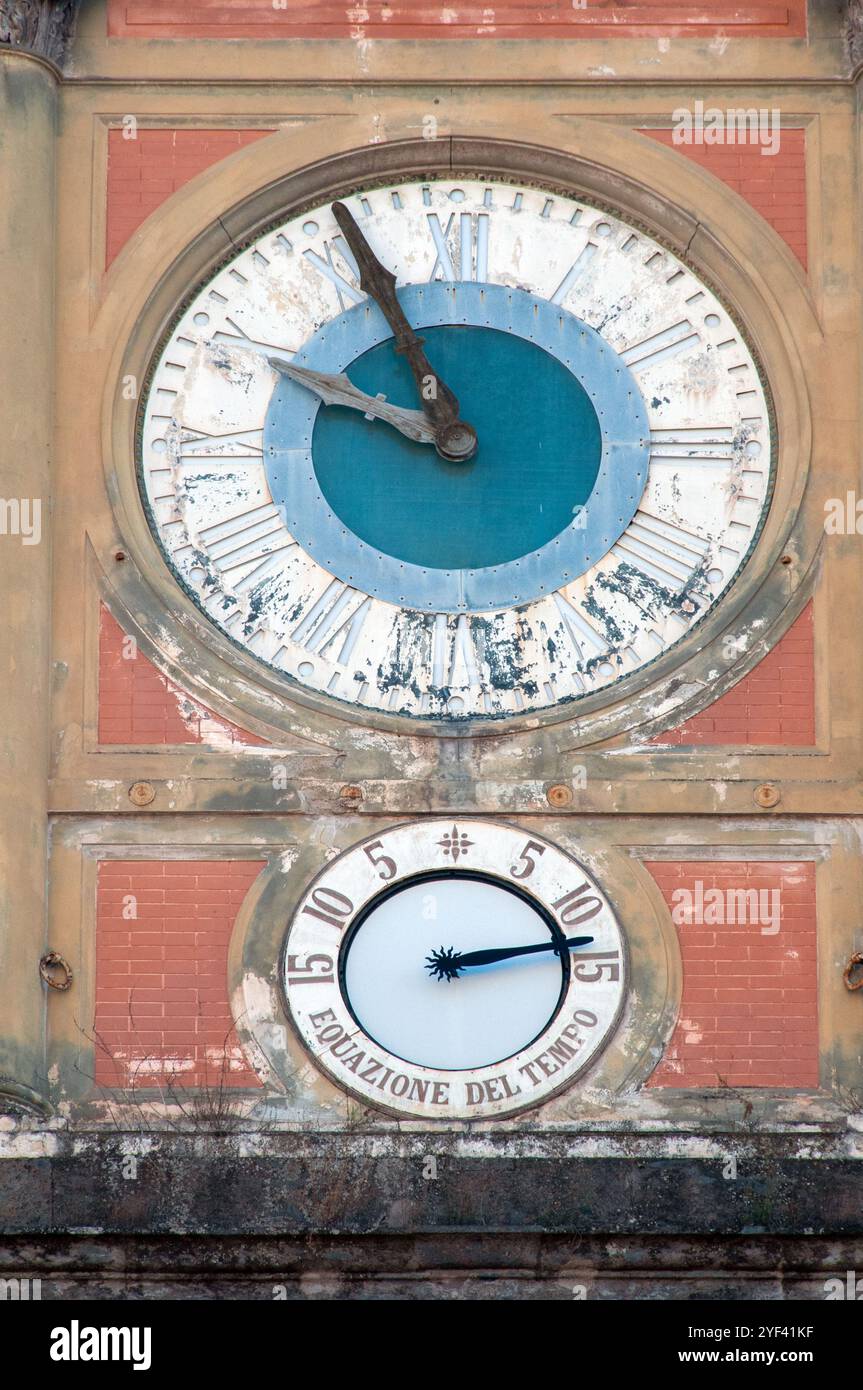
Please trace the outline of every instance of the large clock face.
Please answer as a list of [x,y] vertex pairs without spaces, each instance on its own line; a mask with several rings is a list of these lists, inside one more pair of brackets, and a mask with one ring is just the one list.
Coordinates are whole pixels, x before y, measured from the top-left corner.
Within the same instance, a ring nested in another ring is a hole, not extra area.
[[[546,709],[610,687],[678,643],[732,584],[755,542],[769,504],[773,451],[771,416],[759,373],[738,324],[690,268],[648,236],[605,211],[550,191],[473,177],[368,188],[342,200],[350,225],[328,203],[285,222],[239,254],[196,294],[174,326],[151,373],[141,417],[140,474],[150,522],[176,575],[212,621],[253,656],[308,689],[360,709],[428,719],[493,719]],[[395,277],[397,306],[429,366],[424,375],[363,275],[352,226],[381,268]],[[469,457],[447,455],[435,419],[451,394],[475,444]]]
[[283,961],[283,981],[289,1017],[313,1059],[338,1085],[387,1110],[425,1118],[482,1118],[534,1107],[583,1073],[610,1040],[625,998],[627,961],[622,933],[603,891],[577,861],[549,842],[514,826],[471,819],[459,822],[433,820],[396,827],[341,854],[302,893],[287,933]]

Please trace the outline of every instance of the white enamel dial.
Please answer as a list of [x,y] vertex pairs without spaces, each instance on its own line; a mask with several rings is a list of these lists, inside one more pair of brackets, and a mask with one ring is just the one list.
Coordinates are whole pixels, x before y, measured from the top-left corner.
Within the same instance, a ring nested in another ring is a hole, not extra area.
[[425,1118],[482,1118],[534,1107],[581,1076],[609,1042],[625,1001],[627,961],[623,934],[603,890],[578,861],[550,842],[514,825],[472,819],[424,821],[397,826],[338,855],[301,893],[286,936],[282,974],[287,1012],[312,1061],[339,1086],[384,1109]]
[[[252,655],[302,687],[359,709],[415,718],[488,720],[555,707],[611,686],[651,662],[686,635],[727,590],[750,554],[769,504],[774,446],[768,399],[740,327],[689,267],[641,231],[587,203],[488,177],[366,188],[343,199],[378,259],[393,273],[411,325],[424,330],[429,355],[447,350],[445,374],[468,411],[489,413],[476,462],[452,467],[478,470],[459,493],[456,475],[443,477],[441,496],[422,491],[438,462],[431,447],[407,440],[384,420],[330,404],[281,374],[270,357],[335,373],[372,373],[363,390],[376,397],[375,354],[387,351],[388,330],[378,307],[361,291],[353,257],[327,204],[292,218],[234,257],[196,294],[170,332],[151,373],[140,422],[140,478],[150,523],[176,576],[213,623]],[[506,463],[499,451],[524,424],[524,449]],[[458,525],[477,541],[463,559]],[[493,422],[511,412],[495,441]]]
[[468,969],[456,979],[430,977],[427,965],[440,950],[464,953],[483,949],[552,943],[550,926],[528,900],[491,881],[465,875],[458,877],[421,879],[386,897],[372,910],[352,937],[342,965],[345,997],[362,1029],[379,1043],[408,1062],[448,1069],[472,1068],[496,1063],[522,1050],[545,1029],[557,1009],[563,984],[560,960],[547,951],[527,959],[504,960],[483,968]]

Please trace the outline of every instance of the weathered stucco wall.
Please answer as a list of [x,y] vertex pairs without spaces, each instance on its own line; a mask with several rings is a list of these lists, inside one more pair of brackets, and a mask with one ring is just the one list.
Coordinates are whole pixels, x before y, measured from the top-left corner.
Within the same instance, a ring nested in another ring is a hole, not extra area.
[[[833,7],[764,3],[739,34],[706,2],[691,29],[626,27],[612,37],[567,8],[567,41],[533,35],[520,13],[506,33],[438,41],[421,27],[392,40],[333,28],[331,42],[283,38],[284,14],[249,4],[238,37],[212,36],[193,5],[138,26],[130,3],[85,5],[62,72],[42,56],[0,46],[1,264],[8,308],[0,327],[9,423],[0,434],[3,495],[41,500],[41,542],[3,534],[3,881],[0,900],[0,1095],[8,1112],[0,1174],[9,1214],[0,1271],[36,1275],[58,1251],[57,1291],[83,1288],[97,1264],[102,1292],[178,1292],[183,1280],[166,1272],[184,1251],[194,1288],[239,1288],[236,1241],[248,1234],[263,1297],[279,1282],[294,1296],[344,1296],[374,1271],[389,1292],[436,1296],[492,1270],[501,1292],[571,1298],[570,1282],[631,1298],[645,1269],[703,1296],[809,1296],[833,1266],[859,1267],[859,1112],[863,1110],[863,993],[846,989],[842,971],[863,943],[858,911],[863,827],[860,535],[825,531],[826,507],[860,490],[860,246],[858,80]],[[522,173],[618,208],[692,263],[745,322],[775,399],[780,451],[774,503],[754,558],[710,621],[617,696],[590,696],[563,717],[512,722],[488,735],[348,716],[283,686],[213,632],[168,576],[139,504],[134,463],[134,421],[150,356],[179,301],[239,243],[279,214],[368,178],[483,169]],[[283,930],[304,886],[335,852],[404,820],[431,814],[501,816],[565,846],[602,882],[630,939],[633,986],[620,1030],[587,1077],[522,1120],[449,1135],[362,1112],[309,1064],[287,1024],[276,981]],[[793,937],[694,943],[672,918],[672,889],[728,876],[769,889],[789,884]],[[721,108],[751,106],[755,94],[789,136],[775,160],[675,147],[672,114],[696,100]],[[727,947],[730,980],[697,986],[699,950]],[[74,977],[64,993],[39,982],[44,949],[62,953]],[[773,969],[778,993],[754,1017],[749,995]],[[115,1074],[135,1052],[159,1083]],[[157,1069],[172,1054],[192,1090]],[[736,1005],[753,1021],[729,1040]],[[421,1176],[428,1156],[438,1158],[438,1179]],[[147,910],[124,918],[128,894]]]

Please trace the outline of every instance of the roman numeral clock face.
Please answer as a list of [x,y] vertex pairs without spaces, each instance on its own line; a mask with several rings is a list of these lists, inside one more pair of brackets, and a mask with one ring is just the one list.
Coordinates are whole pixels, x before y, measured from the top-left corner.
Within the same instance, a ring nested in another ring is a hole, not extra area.
[[465,179],[371,188],[291,219],[240,253],[197,293],[174,326],[151,375],[141,416],[139,469],[150,522],[173,570],[214,624],[261,661],[308,689],[361,709],[429,719],[493,719],[553,707],[609,687],[649,663],[688,633],[733,582],[757,538],[769,501],[773,447],[766,394],[741,331],[712,292],[673,254],[605,211],[541,190],[489,180]]

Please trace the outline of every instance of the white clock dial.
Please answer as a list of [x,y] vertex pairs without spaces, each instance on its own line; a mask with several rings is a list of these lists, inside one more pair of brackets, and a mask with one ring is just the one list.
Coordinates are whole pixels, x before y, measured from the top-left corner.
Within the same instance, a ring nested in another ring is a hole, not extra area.
[[549,842],[513,826],[482,821],[434,820],[396,827],[339,855],[302,894],[285,938],[283,977],[288,1014],[313,1059],[338,1085],[389,1111],[427,1118],[480,1118],[533,1107],[578,1077],[606,1045],[617,1022],[626,989],[626,955],[621,931],[604,893],[580,864]]
[[560,958],[550,951],[505,960],[483,967],[467,968],[455,980],[431,975],[428,964],[437,953],[554,944],[551,925],[527,899],[489,881],[465,874],[458,877],[415,881],[375,906],[352,936],[343,957],[342,977],[346,1000],[364,1032],[405,1061],[446,1069],[473,1068],[499,1062],[523,1049],[545,1030],[558,1007],[566,979]]
[[[165,341],[148,383],[140,424],[140,473],[149,519],[173,570],[213,623],[251,654],[301,686],[359,708],[418,718],[493,719],[552,707],[603,689],[645,666],[686,635],[730,586],[753,548],[769,504],[774,447],[770,409],[759,372],[738,324],[689,267],[642,232],[585,202],[488,178],[420,182],[364,189],[343,200],[377,260],[395,276],[401,308],[480,441],[471,461],[453,464],[382,416],[377,401],[416,415],[424,406],[379,305],[361,289],[356,259],[327,204],[291,219],[237,255],[195,295]],[[371,404],[367,412],[321,396],[285,366],[349,379]]]

